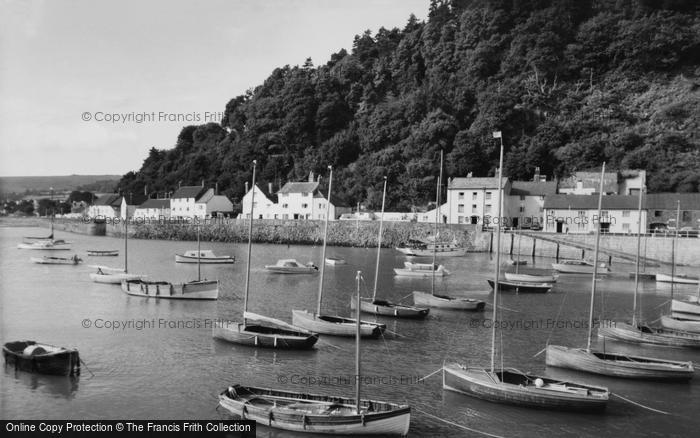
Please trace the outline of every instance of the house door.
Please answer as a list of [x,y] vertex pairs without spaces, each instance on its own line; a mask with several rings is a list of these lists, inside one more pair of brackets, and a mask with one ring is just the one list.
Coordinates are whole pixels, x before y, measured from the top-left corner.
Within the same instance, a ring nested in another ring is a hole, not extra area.
[[563,229],[563,221],[559,220],[556,225],[556,233],[562,233]]

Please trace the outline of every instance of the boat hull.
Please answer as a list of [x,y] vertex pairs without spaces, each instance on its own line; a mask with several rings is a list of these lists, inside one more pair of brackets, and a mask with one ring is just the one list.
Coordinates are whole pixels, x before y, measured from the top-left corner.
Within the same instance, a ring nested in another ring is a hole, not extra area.
[[[447,249],[438,249],[434,252],[436,257],[458,257],[465,256],[468,252],[466,248],[451,248]],[[433,249],[422,249],[400,248],[396,248],[401,252],[407,256],[412,257],[433,257]]]
[[660,320],[661,325],[666,328],[674,330],[683,331],[694,333],[700,333],[700,320],[691,320],[679,318],[671,316],[663,315]]
[[687,315],[688,319],[693,318],[693,314],[696,317],[700,316],[700,303],[697,297],[691,297],[691,298],[684,300],[673,299],[671,303],[671,311],[675,314],[682,316]]
[[511,281],[518,282],[541,283],[554,283],[557,281],[557,277],[553,275],[538,275],[526,274],[504,273],[506,280]]
[[681,362],[611,353],[605,353],[579,348],[572,348],[552,345],[548,345],[546,349],[546,365],[614,377],[647,380],[685,381],[691,379],[694,374],[692,362]]
[[82,263],[81,259],[66,258],[44,257],[30,257],[30,260],[34,263],[40,264],[63,265],[76,265]]
[[395,275],[402,276],[410,277],[414,277],[429,278],[434,276],[437,277],[442,277],[447,275],[450,273],[444,269],[439,269],[434,271],[430,270],[420,269],[398,268],[394,268]]
[[[569,264],[565,263],[552,263],[552,269],[553,269],[560,273],[569,274],[592,274],[594,266],[590,265]],[[599,275],[603,275],[609,273],[609,268],[603,266],[599,266],[597,273]]]
[[267,326],[263,324],[253,324],[216,322],[212,330],[212,337],[232,343],[246,346],[277,349],[310,349],[315,345],[319,337],[317,333],[306,333],[302,331],[297,332],[290,330],[286,330],[276,327]]
[[87,255],[90,256],[118,256],[119,251],[117,250],[87,250]]
[[266,265],[265,268],[268,272],[280,274],[313,274],[318,272],[317,268],[303,267],[292,268],[284,267],[280,267],[273,265]]
[[532,384],[509,383],[502,381],[500,376],[504,376],[501,370],[496,370],[495,374],[483,369],[475,369],[465,368],[457,364],[448,364],[443,367],[443,388],[452,391],[497,403],[508,404],[532,408],[581,411],[600,411],[605,409],[608,401],[608,389],[572,383],[565,385],[548,378],[528,375],[525,380],[530,382],[540,379],[543,385],[539,387]]
[[[519,282],[503,281],[499,281],[499,291],[513,291],[519,293],[547,293],[552,289],[553,285],[548,283],[535,283]],[[493,290],[495,284],[493,280],[489,279],[488,282]]]
[[[360,310],[363,312],[383,316],[387,316],[401,318],[406,318],[419,319],[427,317],[429,313],[429,308],[415,307],[396,304],[385,301],[375,300],[374,302],[370,299],[361,299]],[[351,300],[351,309],[356,309],[357,307],[356,299],[354,296]]]
[[602,321],[598,330],[598,337],[631,343],[660,345],[677,347],[700,348],[700,334],[664,328],[653,328],[641,325],[635,326],[622,322]]
[[177,254],[176,253],[175,258],[176,263],[211,264],[231,264],[235,262],[235,258],[230,256],[204,257],[200,257],[200,258]]
[[[320,316],[304,310],[292,310],[292,324],[315,333],[337,336],[343,336],[352,337],[356,336],[357,325],[355,319],[347,318],[336,316]],[[386,325],[360,320],[360,333],[361,337],[372,338],[377,338],[386,330]]]
[[9,342],[3,345],[3,354],[6,364],[12,366],[19,370],[43,374],[69,376],[80,374],[80,360],[78,351],[74,349],[69,349],[50,346],[46,346],[59,351],[42,354],[31,355],[23,354],[23,350],[29,346],[44,346],[33,341],[20,341],[16,342]]
[[121,285],[123,291],[129,295],[151,298],[162,299],[201,300],[218,300],[219,288],[218,281],[214,280],[210,281],[196,281],[178,284],[166,282],[150,282],[142,280],[122,280]]
[[700,280],[697,278],[689,276],[679,275],[672,276],[668,274],[658,273],[656,275],[656,282],[660,282],[682,284],[688,284],[695,285],[699,284]]
[[20,243],[17,247],[18,249],[37,250],[51,251],[64,250],[70,250],[70,245],[67,244],[55,246],[56,245],[46,245],[33,243],[29,244]]
[[360,400],[361,414],[355,413],[356,400],[338,397],[299,393],[235,385],[222,392],[219,397],[220,406],[241,419],[253,420],[262,425],[278,429],[307,433],[337,435],[393,435],[406,436],[410,427],[410,406],[400,405],[378,401]]
[[480,300],[470,298],[448,297],[449,296],[435,295],[418,291],[413,291],[413,297],[414,305],[456,310],[475,311],[483,311],[485,306],[485,302]]
[[101,274],[97,273],[90,273],[90,279],[97,283],[110,284],[120,284],[124,280],[143,280],[148,276],[138,274],[116,273],[105,273]]
[[346,264],[346,261],[344,259],[336,258],[326,258],[325,261],[326,264],[331,266],[344,265]]

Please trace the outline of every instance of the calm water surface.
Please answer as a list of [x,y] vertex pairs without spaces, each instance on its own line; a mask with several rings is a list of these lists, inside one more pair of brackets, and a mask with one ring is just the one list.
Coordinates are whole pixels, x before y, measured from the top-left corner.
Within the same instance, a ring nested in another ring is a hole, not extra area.
[[[246,245],[207,243],[201,247],[238,257],[236,265],[202,266],[202,276],[222,282],[218,302],[159,301],[124,295],[118,286],[91,283],[89,266],[53,266],[33,264],[28,259],[43,252],[16,249],[23,235],[37,235],[38,229],[0,227],[0,341],[28,339],[78,348],[87,366],[77,380],[19,373],[6,365],[0,379],[0,415],[6,419],[175,419],[210,419],[229,418],[223,410],[217,410],[217,393],[232,383],[347,396],[354,396],[354,340],[324,336],[313,351],[291,352],[251,349],[213,340],[209,323],[214,319],[241,320],[244,287]],[[543,354],[537,355],[548,341],[559,345],[585,346],[590,286],[589,276],[562,276],[552,293],[541,295],[502,295],[504,329],[499,332],[498,343],[504,353],[503,365],[609,387],[612,392],[671,414],[656,414],[612,397],[606,414],[555,413],[493,404],[442,390],[440,373],[420,383],[414,381],[439,369],[444,361],[454,360],[472,365],[488,365],[491,344],[490,307],[482,314],[432,310],[425,321],[382,319],[393,333],[383,339],[362,341],[364,397],[408,403],[413,407],[411,436],[464,436],[471,433],[434,419],[428,413],[477,430],[503,436],[688,436],[699,429],[700,380],[679,384],[633,382],[545,368]],[[320,263],[321,247],[268,245],[254,245],[249,310],[291,321],[291,309],[314,309],[320,275],[283,276],[265,273],[262,267],[284,257]],[[363,295],[371,295],[376,250],[328,247],[328,256],[344,257],[349,265],[326,267],[324,312],[350,316],[349,300],[355,289],[355,271],[364,271]],[[129,272],[147,273],[150,279],[195,280],[198,267],[174,263],[174,254],[197,247],[195,242],[130,240],[129,245]],[[494,262],[488,254],[472,254],[443,261],[453,275],[436,281],[436,291],[456,295],[478,295],[491,302],[486,279],[492,276]],[[596,301],[596,311],[608,318],[626,319],[630,312],[634,282],[626,277],[631,265],[613,265],[618,274],[598,282],[602,298]],[[430,291],[430,280],[395,278],[391,268],[401,266],[405,258],[395,250],[382,250],[378,296],[410,304],[412,290]],[[73,242],[72,251],[54,253],[82,255],[87,264],[122,265],[123,243],[115,238],[60,233],[56,236]],[[641,300],[646,319],[653,321],[670,297],[670,286],[644,281]],[[700,352],[679,349],[643,347],[607,343],[606,348],[651,356],[700,362]],[[120,257],[86,257],[86,249],[118,249]],[[258,427],[258,435],[284,437],[297,435]],[[125,329],[103,327],[110,321],[133,324]],[[528,260],[537,267],[548,267],[552,259]],[[694,294],[693,286],[675,287],[680,294]],[[565,328],[551,329],[554,319],[567,324]]]

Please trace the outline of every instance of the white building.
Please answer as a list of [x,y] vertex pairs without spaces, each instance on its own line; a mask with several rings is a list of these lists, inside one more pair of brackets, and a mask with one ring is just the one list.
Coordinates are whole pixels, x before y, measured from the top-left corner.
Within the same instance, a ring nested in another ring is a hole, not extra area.
[[[544,204],[544,212],[545,218],[544,231],[555,233],[591,233],[595,232],[598,220],[598,196],[590,195],[567,195],[560,194],[546,196]],[[640,218],[638,212],[638,196],[624,195],[607,195],[602,197],[602,207],[600,219],[602,232],[633,234],[637,233],[638,222]],[[642,226],[644,230],[647,222],[647,213],[644,208],[641,213]]]
[[280,219],[281,217],[278,211],[277,205],[274,201],[275,196],[269,192],[272,190],[265,192],[256,184],[253,190],[248,190],[246,194],[243,197],[241,203],[241,214],[237,217],[240,219],[244,218],[249,220],[251,209],[251,199],[254,203],[253,208],[253,215],[255,219]]
[[149,199],[136,208],[132,216],[136,219],[140,219],[157,220],[170,217],[170,199]]
[[217,214],[230,214],[233,210],[233,204],[224,196],[220,195],[216,195],[214,189],[206,189],[202,186],[182,186],[175,192],[170,200],[170,214],[172,218],[202,219],[211,217]]
[[86,212],[87,215],[92,218],[114,218],[121,217],[122,196],[118,194],[105,194],[96,199],[93,205],[89,206]]
[[[447,195],[447,223],[458,224],[489,224],[497,214],[499,198],[498,177],[457,177],[448,180]],[[501,187],[506,195],[510,192],[511,183],[508,178],[504,177],[501,183]],[[505,210],[503,216],[507,216]]]
[[544,227],[544,208],[545,200],[547,196],[555,195],[557,191],[557,183],[554,181],[513,181],[511,185],[510,191],[504,200],[506,205],[506,216],[512,218],[511,225],[514,229],[520,227],[526,229]]
[[326,209],[329,209],[329,220],[335,220],[336,207],[326,199],[324,195],[318,190],[319,184],[318,180],[313,182],[287,182],[277,193],[278,200],[277,205],[280,217],[280,219],[291,219],[324,220],[326,216]]

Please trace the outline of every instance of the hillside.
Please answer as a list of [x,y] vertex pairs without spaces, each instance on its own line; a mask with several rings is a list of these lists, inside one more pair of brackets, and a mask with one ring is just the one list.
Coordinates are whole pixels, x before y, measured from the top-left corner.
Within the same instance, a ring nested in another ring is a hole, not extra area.
[[138,193],[147,184],[150,191],[170,191],[179,184],[215,184],[235,200],[242,196],[245,182],[251,180],[251,160],[258,159],[258,182],[278,187],[286,181],[305,179],[310,170],[325,176],[328,163],[335,167],[334,193],[349,206],[359,202],[374,208],[380,204],[382,176],[389,176],[389,207],[404,210],[432,199],[440,148],[446,152],[447,176],[490,176],[498,164],[498,144],[490,133],[502,130],[506,151],[505,174],[512,178],[530,179],[536,166],[549,177],[565,177],[574,170],[595,167],[605,160],[611,168],[646,168],[650,192],[700,190],[700,3],[693,0],[535,0],[524,2],[513,0],[431,0],[429,17],[424,23],[411,16],[403,29],[385,29],[356,36],[351,51],[338,50],[325,65],[315,66],[310,58],[302,66],[276,68],[258,87],[228,101],[221,126],[214,124],[184,127],[172,149],[151,149],[140,170],[123,175],[120,187]]
[[104,192],[110,192],[115,189],[121,177],[120,175],[67,175],[63,176],[30,176],[8,177],[0,177],[0,194],[8,194],[15,193],[19,194],[27,192],[48,192],[52,187],[55,192],[69,192],[75,190],[82,190]]

